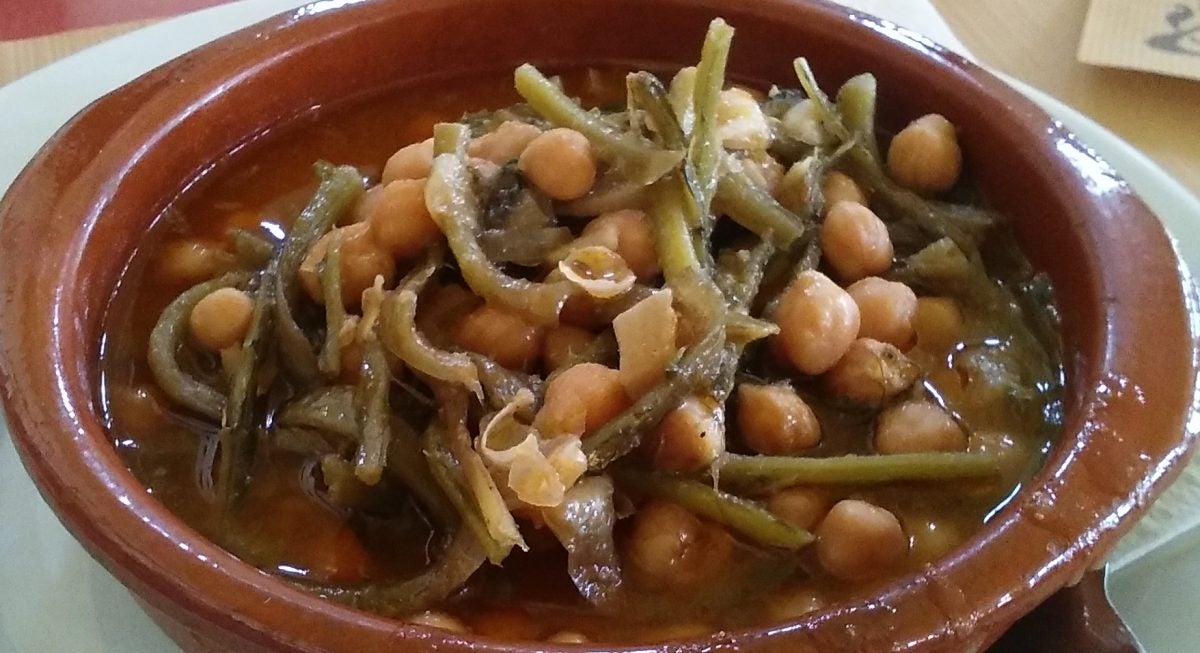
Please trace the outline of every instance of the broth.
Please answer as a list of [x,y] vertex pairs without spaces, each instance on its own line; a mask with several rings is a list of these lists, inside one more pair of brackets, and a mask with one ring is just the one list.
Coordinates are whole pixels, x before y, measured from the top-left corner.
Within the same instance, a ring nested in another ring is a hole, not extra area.
[[[442,542],[427,511],[395,481],[386,479],[369,500],[352,511],[329,500],[315,457],[272,446],[263,436],[252,466],[252,480],[237,510],[228,511],[214,498],[212,462],[216,425],[172,404],[157,384],[147,362],[147,344],[160,313],[189,285],[174,279],[165,258],[180,241],[226,253],[203,265],[227,265],[230,229],[243,228],[283,236],[314,189],[312,162],[322,160],[354,165],[375,181],[386,158],[403,146],[427,138],[436,123],[458,120],[462,114],[505,107],[519,101],[508,74],[446,81],[404,89],[350,106],[320,111],[259,138],[228,158],[171,205],[140,246],[111,304],[103,353],[103,402],[115,446],[147,490],[198,531],[253,566],[301,583],[314,582],[321,587],[391,581],[415,575],[435,558]],[[623,599],[600,610],[581,597],[567,572],[567,555],[549,530],[521,521],[529,551],[514,550],[501,567],[485,564],[465,586],[434,607],[459,619],[474,632],[515,640],[541,640],[563,631],[582,633],[591,641],[634,642],[741,628],[792,618],[812,608],[865,596],[961,547],[1038,466],[1057,427],[1053,420],[1054,388],[1036,388],[1038,411],[1013,410],[1009,400],[994,394],[1003,390],[967,377],[962,360],[981,348],[1001,347],[1010,334],[997,332],[987,313],[964,307],[962,329],[951,339],[935,343],[919,339],[905,355],[923,370],[923,383],[970,428],[969,452],[996,454],[997,472],[991,479],[827,486],[817,491],[828,503],[847,498],[861,499],[892,512],[901,524],[910,549],[901,562],[875,578],[848,581],[826,574],[811,546],[794,553],[766,548],[732,537],[727,571],[686,591],[671,590],[626,568]],[[876,410],[845,410],[842,405],[814,402],[822,440],[804,456],[870,455]],[[625,95],[624,72],[588,70],[566,73],[564,83],[589,106],[622,104]],[[786,370],[761,351],[746,374],[791,380],[805,397],[825,392],[818,380]],[[614,533],[625,569],[632,519],[621,519]],[[737,435],[731,414],[729,450],[751,453]],[[208,375],[219,378],[219,359],[198,361]],[[418,401],[393,387],[392,400]],[[1055,382],[1062,370],[1054,360]]]

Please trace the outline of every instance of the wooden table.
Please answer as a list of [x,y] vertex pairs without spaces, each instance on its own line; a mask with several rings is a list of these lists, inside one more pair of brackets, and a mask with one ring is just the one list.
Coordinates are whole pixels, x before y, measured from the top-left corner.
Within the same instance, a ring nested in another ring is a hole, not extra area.
[[[1087,114],[1144,152],[1199,196],[1200,189],[1200,82],[1143,73],[1093,67],[1077,62],[1075,54],[1088,0],[932,0],[962,42],[986,63],[1052,95]],[[153,22],[147,21],[91,28],[18,41],[0,42],[0,85],[80,49]]]

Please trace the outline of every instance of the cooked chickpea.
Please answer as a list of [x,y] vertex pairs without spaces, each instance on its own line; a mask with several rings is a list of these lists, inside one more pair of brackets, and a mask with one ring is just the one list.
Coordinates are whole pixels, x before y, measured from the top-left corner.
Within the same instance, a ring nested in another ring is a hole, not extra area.
[[946,297],[922,297],[917,300],[917,308],[914,320],[914,328],[918,342],[923,348],[935,352],[946,351],[962,337],[964,320],[961,310],[954,299]]
[[898,566],[908,553],[908,540],[897,518],[887,510],[862,500],[848,499],[836,503],[817,528],[816,550],[820,563],[832,576],[845,580],[863,580],[876,577]]
[[845,354],[825,375],[825,382],[832,394],[865,406],[874,407],[882,405],[885,401],[911,386],[918,376],[919,370],[905,355],[892,345],[868,338],[859,338],[850,345]]
[[831,207],[838,203],[844,201],[866,206],[867,200],[865,193],[851,177],[839,171],[830,171],[824,176],[821,186],[826,214]]
[[531,641],[536,640],[543,635],[542,626],[527,612],[518,608],[497,608],[475,615],[472,621],[473,631],[477,634],[508,641]]
[[545,368],[552,371],[562,367],[570,361],[573,355],[582,351],[591,344],[595,336],[592,332],[581,328],[564,325],[559,325],[548,330],[543,343],[542,356]]
[[772,594],[766,606],[769,617],[775,621],[785,621],[795,619],[823,608],[825,603],[820,594],[814,589],[801,585],[778,590]]
[[167,410],[160,396],[161,392],[156,385],[129,386],[121,384],[112,386],[110,393],[111,411],[115,420],[115,427],[128,434],[136,436],[144,442],[163,434],[169,419]]
[[792,455],[819,444],[821,435],[820,425],[811,407],[787,384],[771,385],[759,385],[744,383],[738,387],[738,407],[737,416],[739,432],[745,444],[758,453],[773,455]]
[[469,143],[467,150],[469,156],[486,160],[496,164],[504,164],[519,157],[527,145],[535,138],[542,133],[541,129],[533,125],[517,121],[505,121],[493,131],[476,138]]
[[890,143],[887,154],[887,165],[890,175],[901,185],[920,193],[936,193],[946,191],[957,182],[962,166],[962,153],[958,142],[954,125],[940,114],[928,114],[915,120],[898,133]]
[[384,186],[383,184],[376,184],[367,189],[354,204],[350,212],[350,220],[344,218],[337,223],[341,226],[348,224],[366,222],[382,194]]
[[408,623],[444,630],[455,633],[464,634],[469,632],[467,626],[459,619],[447,613],[438,611],[427,611],[411,616],[407,619]]
[[953,521],[932,517],[914,516],[904,518],[904,528],[910,536],[910,545],[911,555],[915,560],[926,563],[934,562],[957,548],[963,541],[963,534]]
[[774,318],[781,331],[775,338],[786,357],[801,373],[813,375],[822,373],[832,367],[845,353],[861,328],[859,311],[851,296],[822,273],[815,271],[804,271],[789,285],[779,304]]
[[550,643],[569,644],[582,644],[590,642],[587,636],[577,631],[560,631],[548,637],[546,641]]
[[744,89],[735,87],[721,91],[717,108],[717,138],[727,148],[735,150],[762,150],[771,144],[771,130],[759,103],[753,94]]
[[323,303],[323,297],[319,269],[334,239],[340,239],[340,274],[342,301],[348,307],[357,306],[361,300],[362,292],[373,285],[376,276],[382,276],[386,284],[391,282],[396,272],[394,259],[377,244],[371,236],[369,223],[357,223],[333,230],[323,236],[310,249],[299,269],[299,279],[307,294],[316,302]]
[[592,237],[603,231],[610,231],[615,237],[617,253],[641,281],[651,280],[659,274],[660,268],[654,246],[654,237],[647,216],[643,211],[635,209],[623,209],[602,214],[590,221],[581,233],[583,238]]
[[874,441],[876,450],[883,454],[947,451],[964,451],[968,444],[966,434],[949,412],[932,402],[924,399],[903,402],[885,409],[877,418]]
[[584,135],[574,130],[563,128],[555,128],[542,133],[528,143],[519,157],[519,169],[531,182],[547,195],[556,200],[572,200],[583,196],[591,189],[596,177],[597,165],[590,143]]
[[456,330],[464,315],[468,315],[484,303],[481,299],[464,286],[453,283],[442,285],[434,280],[420,297],[416,319],[418,329],[433,343],[443,347],[450,346],[453,342]]
[[870,275],[880,274],[891,267],[894,251],[886,225],[867,207],[854,202],[840,201],[829,208],[821,230],[821,243],[825,257],[839,277],[846,281],[854,281]]
[[767,509],[776,516],[803,529],[812,530],[821,520],[829,510],[832,502],[825,492],[814,488],[795,487],[784,489],[776,492],[767,499]]
[[395,258],[409,258],[422,253],[433,243],[441,239],[441,231],[428,212],[424,198],[425,179],[406,179],[392,182],[384,186],[378,197],[367,211],[367,220],[373,240]]
[[713,626],[700,622],[686,622],[682,623],[673,623],[645,628],[639,633],[638,640],[651,643],[672,641],[702,637],[712,634],[714,630]]
[[568,368],[552,378],[546,388],[544,401],[534,420],[534,426],[547,437],[564,434],[585,434],[599,428],[628,407],[630,402],[626,395],[617,370],[595,363],[581,363]]
[[381,183],[385,185],[397,180],[408,179],[418,179],[428,177],[432,167],[434,148],[433,139],[429,138],[423,141],[405,146],[392,155],[386,162],[381,175]]
[[455,333],[455,341],[462,348],[488,356],[508,369],[530,370],[540,354],[545,334],[545,327],[531,323],[519,315],[507,309],[485,304],[464,317]]
[[210,293],[201,299],[193,308],[189,317],[189,327],[192,337],[201,345],[211,351],[217,351],[240,344],[248,331],[251,323],[253,311],[253,300],[244,292],[235,288],[221,288]]
[[646,583],[678,590],[684,590],[701,586],[723,572],[731,561],[733,550],[732,538],[720,527],[704,522],[687,510],[673,503],[655,500],[642,505],[633,518],[632,528],[625,543],[625,558]]
[[707,467],[725,451],[725,431],[724,416],[721,406],[711,397],[694,395],[687,398],[665,416],[646,443],[654,466],[665,471],[682,472],[696,471]]
[[914,292],[906,284],[886,280],[878,277],[866,277],[848,286],[847,291],[854,300],[860,311],[861,319],[859,335],[888,343],[904,350],[912,345],[914,338],[914,321],[917,311],[918,301]]
[[219,243],[203,240],[183,239],[166,243],[155,263],[155,277],[165,284],[180,286],[190,286],[212,278],[232,267],[234,261],[232,255],[223,249]]

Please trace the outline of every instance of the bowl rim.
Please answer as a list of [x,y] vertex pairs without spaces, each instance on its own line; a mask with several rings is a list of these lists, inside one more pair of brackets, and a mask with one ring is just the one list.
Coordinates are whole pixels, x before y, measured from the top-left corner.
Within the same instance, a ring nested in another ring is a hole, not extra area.
[[[0,272],[0,293],[7,310],[0,317],[5,336],[0,344],[0,387],[17,451],[42,493],[71,532],[123,582],[166,601],[178,603],[199,618],[263,646],[297,646],[310,651],[279,619],[236,599],[240,595],[266,596],[333,621],[390,635],[463,647],[485,642],[487,650],[521,650],[516,646],[480,637],[456,638],[330,603],[258,571],[210,543],[159,504],[126,469],[94,416],[93,396],[76,391],[89,375],[82,335],[60,327],[48,336],[50,360],[32,362],[12,334],[21,332],[14,321],[31,314],[47,316],[61,326],[80,305],[79,296],[57,291],[49,305],[27,308],[14,303],[29,296],[21,287],[61,289],[78,275],[85,242],[73,241],[73,249],[51,267],[56,275],[36,281],[24,270]],[[949,622],[933,639],[953,638],[964,627],[1015,620],[1016,604],[1043,597],[1080,574],[1088,561],[1102,555],[1131,523],[1130,516],[1169,481],[1185,461],[1200,427],[1187,417],[1196,413],[1197,353],[1194,344],[1200,329],[1193,321],[1184,327],[1193,345],[1184,380],[1189,398],[1177,444],[1163,453],[1150,475],[1135,483],[1104,521],[1064,539],[1062,551],[1046,559],[1044,581],[966,624]],[[261,47],[260,34],[280,35],[303,24],[361,15],[380,2],[351,2],[332,10],[306,11],[321,2],[287,12],[230,35],[155,69],[87,108],[65,125],[19,176],[0,205],[0,246],[13,246],[15,219],[46,184],[38,177],[63,164],[62,140],[120,99],[147,95],[179,70],[203,67],[213,52]],[[878,39],[886,50],[921,57],[954,72],[990,102],[1003,103],[1046,129],[1049,137],[1091,163],[1056,158],[1057,171],[1116,178],[1115,174],[1063,127],[987,71],[916,34],[861,12],[813,0],[764,0],[756,11],[791,8],[825,20],[846,21],[864,37]],[[918,585],[936,585],[940,573],[1005,534],[990,525],[958,553],[938,562],[924,573],[904,577],[870,600],[849,604],[786,624],[700,639],[695,643],[710,644],[786,636],[913,593]],[[1198,314],[1189,276],[1162,233],[1157,252],[1165,242],[1171,258],[1157,269],[1173,268],[1175,276],[1158,284],[1178,305],[1181,318]],[[1106,410],[1136,402],[1136,393],[1120,391],[1120,376],[1105,376],[1100,368],[1081,371],[1112,388],[1093,387],[1086,410]],[[1079,445],[1054,452],[1029,485],[1049,488],[1073,459],[1088,459],[1088,451]],[[40,369],[38,381],[54,381],[54,406],[33,406],[22,390],[30,364]],[[1123,222],[1162,226],[1123,183],[1109,191],[1131,215]],[[1090,363],[1119,371],[1125,363],[1123,354],[1108,347],[1120,337],[1108,330],[1102,342],[1092,343]],[[1009,527],[1017,519],[1037,521],[1036,500],[1009,504],[993,522]],[[200,574],[210,566],[224,569],[207,576],[210,588],[221,581],[219,594],[197,592],[178,571]],[[1105,481],[1076,461],[1074,477],[1103,491]],[[1104,315],[1115,322],[1136,308],[1116,305]],[[141,541],[149,516],[162,539]],[[1134,227],[1110,222],[1105,235],[1119,237]],[[80,238],[88,239],[95,223],[79,225]],[[720,2],[700,0],[696,3],[720,11]],[[68,434],[67,446],[53,437]]]

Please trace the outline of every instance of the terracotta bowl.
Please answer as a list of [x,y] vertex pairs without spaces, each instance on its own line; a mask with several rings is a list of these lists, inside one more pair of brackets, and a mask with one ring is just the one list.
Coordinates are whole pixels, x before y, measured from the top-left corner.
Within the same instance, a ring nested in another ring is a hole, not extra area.
[[1046,597],[1097,565],[1185,462],[1198,427],[1193,417],[1197,371],[1189,282],[1159,222],[1106,164],[1033,104],[979,67],[889,23],[831,5],[795,0],[408,0],[313,4],[226,37],[155,70],[84,109],[50,141],[18,179],[0,207],[0,334],[3,398],[14,439],[30,474],[66,526],[142,603],[164,630],[189,651],[257,651],[516,650],[513,646],[405,625],[319,600],[241,562],[201,537],[160,505],[126,469],[110,444],[98,412],[98,352],[106,304],[137,243],[164,206],[215,162],[251,138],[318,105],[340,103],[418,79],[511,68],[521,63],[680,65],[693,62],[707,21],[720,14],[739,30],[729,70],[744,81],[791,81],[790,61],[803,52],[829,88],[861,70],[878,75],[886,125],[937,109],[960,127],[969,163],[990,202],[1013,218],[1022,246],[1036,265],[1050,274],[1061,299],[1068,382],[1065,431],[1039,475],[967,545],[922,573],[899,580],[870,601],[837,606],[799,621],[685,643],[688,649],[972,651],[982,649]]

